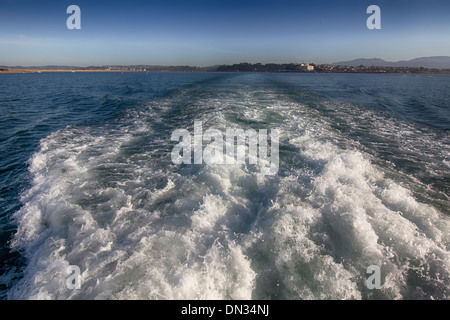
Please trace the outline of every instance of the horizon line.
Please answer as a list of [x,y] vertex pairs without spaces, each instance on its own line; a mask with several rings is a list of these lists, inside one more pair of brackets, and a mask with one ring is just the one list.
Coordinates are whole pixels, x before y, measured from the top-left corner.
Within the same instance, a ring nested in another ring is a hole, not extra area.
[[428,56],[418,57],[407,60],[403,60],[391,61],[376,57],[366,58],[357,58],[349,60],[343,60],[332,62],[326,63],[310,62],[312,61],[303,60],[300,62],[252,62],[244,61],[228,63],[220,63],[209,65],[202,66],[186,64],[142,64],[144,63],[136,64],[112,64],[94,65],[96,64],[84,65],[56,64],[34,65],[0,65],[0,67],[15,68],[33,68],[54,67],[73,68],[112,67],[181,67],[204,68],[218,67],[216,66],[229,65],[242,64],[246,63],[249,64],[260,64],[264,65],[271,64],[275,64],[279,65],[286,64],[297,64],[306,63],[320,65],[330,65],[343,62],[352,62],[358,60],[382,60],[388,63],[409,62],[417,59],[428,58],[450,58],[450,56],[435,55],[437,56]]

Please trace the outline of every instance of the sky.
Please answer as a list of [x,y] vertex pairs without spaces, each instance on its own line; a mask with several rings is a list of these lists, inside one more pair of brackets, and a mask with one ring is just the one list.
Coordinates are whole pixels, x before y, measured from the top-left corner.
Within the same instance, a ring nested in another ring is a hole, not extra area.
[[[427,56],[450,56],[450,0],[429,0],[425,1],[403,0],[298,0],[294,1],[280,0],[273,1],[259,0],[165,0],[161,1],[49,0],[0,0],[0,65],[19,66],[67,65],[72,66],[127,65],[185,65],[206,66],[244,62],[257,63],[297,63],[301,62],[328,63],[359,58],[380,58],[390,61],[406,60]],[[365,12],[370,5],[378,5],[381,11],[381,30],[369,30],[365,24],[370,15]],[[81,29],[68,29],[66,23],[71,14],[66,13],[68,5],[78,5],[81,10]]]

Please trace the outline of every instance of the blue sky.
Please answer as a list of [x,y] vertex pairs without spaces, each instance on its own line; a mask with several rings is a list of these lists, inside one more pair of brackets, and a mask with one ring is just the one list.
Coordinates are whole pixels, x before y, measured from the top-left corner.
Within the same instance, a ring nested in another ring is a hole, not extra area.
[[[261,0],[208,0],[120,1],[52,0],[0,0],[0,65],[76,65],[80,66],[118,64],[189,65],[203,66],[244,62],[301,62],[330,63],[335,61],[377,57],[390,61],[405,60],[423,56],[450,55],[450,0],[411,1],[401,0],[354,0],[348,1],[326,0],[269,1]],[[369,30],[366,26],[366,8],[373,3],[381,8],[381,30]],[[81,30],[69,30],[66,26],[67,15],[66,10],[71,3],[81,7]]]

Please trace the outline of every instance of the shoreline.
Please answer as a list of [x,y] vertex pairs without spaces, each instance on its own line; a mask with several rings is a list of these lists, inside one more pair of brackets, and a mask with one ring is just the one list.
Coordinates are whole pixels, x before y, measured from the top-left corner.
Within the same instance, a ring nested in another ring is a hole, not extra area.
[[28,74],[51,73],[79,73],[77,72],[85,73],[89,72],[102,73],[209,73],[213,72],[222,73],[284,73],[315,74],[410,74],[415,75],[419,74],[428,75],[438,75],[442,74],[446,75],[450,74],[450,70],[422,70],[418,72],[393,71],[387,72],[360,70],[345,71],[331,70],[324,71],[318,70],[307,72],[289,71],[216,71],[218,70],[210,71],[190,71],[168,70],[163,70],[159,71],[155,70],[142,71],[132,70],[115,70],[93,69],[89,70],[77,69],[0,69],[0,74]]
[[23,73],[44,73],[55,72],[59,73],[64,72],[70,73],[83,72],[122,72],[118,70],[103,70],[99,69],[93,70],[89,70],[69,69],[6,69],[8,70],[2,69],[4,70],[0,70],[0,74],[4,74]]

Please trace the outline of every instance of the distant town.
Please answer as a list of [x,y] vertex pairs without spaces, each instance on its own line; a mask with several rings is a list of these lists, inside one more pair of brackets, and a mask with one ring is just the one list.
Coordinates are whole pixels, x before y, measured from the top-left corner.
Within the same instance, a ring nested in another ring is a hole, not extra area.
[[353,66],[307,63],[296,63],[280,64],[270,63],[266,64],[256,63],[238,63],[240,64],[214,66],[208,67],[182,66],[154,66],[146,65],[124,66],[98,66],[80,67],[58,66],[26,67],[0,67],[0,73],[30,73],[53,72],[259,72],[322,73],[394,73],[417,74],[450,74],[450,69],[443,69],[419,67],[378,66],[369,66],[365,65]]
[[241,63],[239,64],[220,66],[214,71],[223,72],[296,72],[319,73],[415,73],[450,74],[450,69],[441,69],[418,67],[404,67],[382,66],[366,66],[362,65],[358,66],[350,66],[321,64],[307,63],[295,64],[257,64]]

